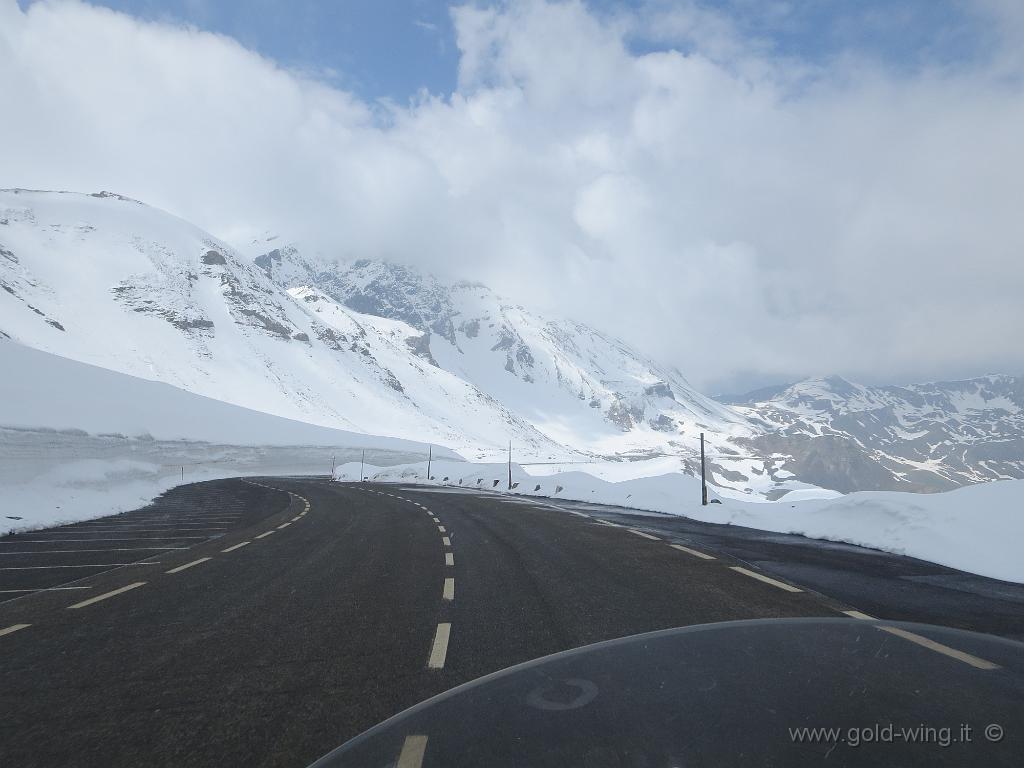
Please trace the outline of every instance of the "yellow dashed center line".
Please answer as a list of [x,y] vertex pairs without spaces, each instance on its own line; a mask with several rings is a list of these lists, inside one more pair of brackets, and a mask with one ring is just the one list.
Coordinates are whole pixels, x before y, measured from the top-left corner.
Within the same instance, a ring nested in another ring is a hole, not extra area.
[[445,554],[445,566],[454,566],[454,555],[450,551]]

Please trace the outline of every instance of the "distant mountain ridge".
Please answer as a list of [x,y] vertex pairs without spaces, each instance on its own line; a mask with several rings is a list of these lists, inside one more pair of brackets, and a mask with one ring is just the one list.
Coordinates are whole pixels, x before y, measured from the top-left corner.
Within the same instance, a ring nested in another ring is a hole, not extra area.
[[841,491],[899,489],[923,491],[946,490],[968,483],[1024,477],[1024,377],[990,375],[967,380],[878,387],[855,384],[836,376],[800,381],[767,398],[751,399],[735,408],[764,426],[765,434],[748,442],[754,450],[792,451],[797,474],[809,482],[828,479],[829,486]]
[[311,254],[278,238],[267,238],[244,253],[179,218],[121,196],[5,190],[0,201],[0,335],[24,345],[277,415],[341,429],[442,444],[470,458],[495,458],[512,442],[517,460],[651,460],[659,471],[698,472],[699,433],[707,433],[711,481],[727,493],[778,498],[794,491],[888,489],[930,491],[1005,477],[1024,477],[1024,422],[1021,378],[1004,376],[902,387],[866,387],[834,377],[808,380],[723,403],[695,391],[676,368],[660,364],[603,331],[566,319],[545,318],[476,283],[446,283],[402,265],[364,259],[341,263]]

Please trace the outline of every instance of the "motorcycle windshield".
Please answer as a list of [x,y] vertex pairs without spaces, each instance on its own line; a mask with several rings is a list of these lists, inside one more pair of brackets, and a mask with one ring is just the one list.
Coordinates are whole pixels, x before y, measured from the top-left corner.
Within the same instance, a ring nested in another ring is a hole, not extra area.
[[849,619],[796,619],[732,622],[661,631],[600,643],[525,663],[468,683],[417,705],[362,734],[315,763],[315,767],[394,766],[401,768],[622,766],[841,765],[949,765],[1020,766],[1024,750],[1024,645],[1009,640],[933,626]]

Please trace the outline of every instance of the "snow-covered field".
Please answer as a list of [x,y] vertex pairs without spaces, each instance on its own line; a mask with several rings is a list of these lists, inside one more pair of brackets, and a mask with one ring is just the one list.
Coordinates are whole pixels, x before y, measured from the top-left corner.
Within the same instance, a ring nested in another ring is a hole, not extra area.
[[[674,473],[611,482],[584,472],[547,472],[541,475],[514,464],[511,472],[516,494],[577,500],[679,515],[706,522],[735,525],[869,547],[918,558],[989,577],[1024,583],[1024,560],[1019,543],[1024,532],[1024,479],[984,483],[941,494],[919,494],[892,492],[857,492],[846,496],[765,503],[720,498],[721,503],[701,507],[699,479]],[[505,492],[509,471],[506,464],[468,464],[436,460],[430,469],[435,482]],[[425,482],[425,463],[366,469],[371,480],[387,482]],[[358,465],[339,465],[334,476],[341,481],[355,481],[359,475]]]

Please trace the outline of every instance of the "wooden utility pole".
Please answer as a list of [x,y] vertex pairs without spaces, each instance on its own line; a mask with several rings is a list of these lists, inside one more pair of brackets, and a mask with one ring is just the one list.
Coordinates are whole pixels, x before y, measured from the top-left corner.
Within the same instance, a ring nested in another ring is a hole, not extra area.
[[708,494],[706,482],[705,455],[705,439],[704,434],[702,431],[700,435],[701,471],[702,491],[702,505],[708,505]]

